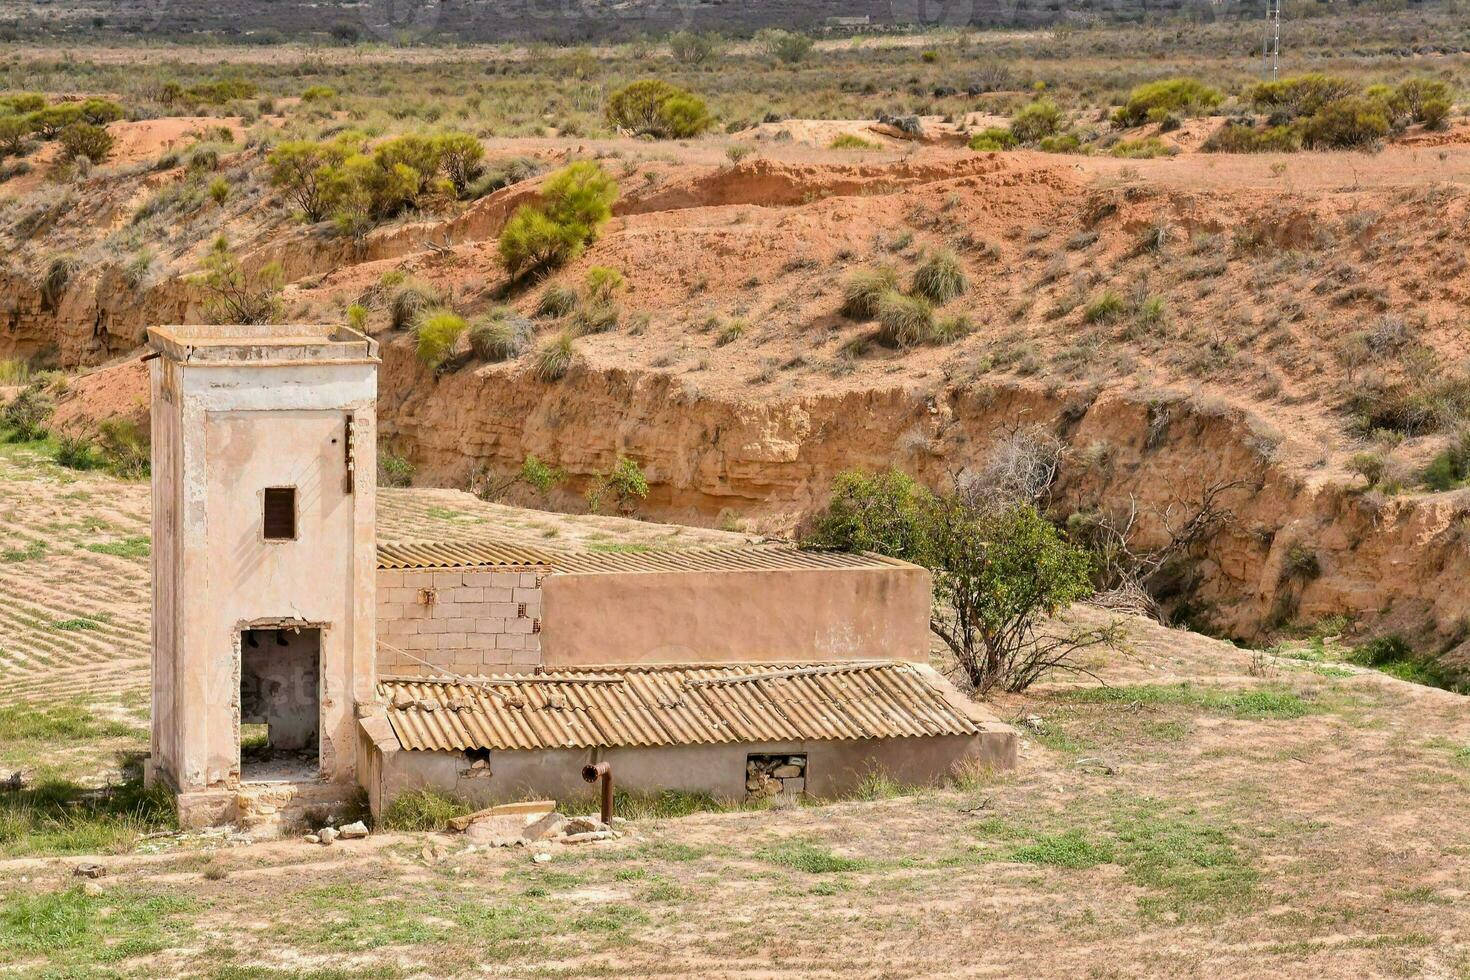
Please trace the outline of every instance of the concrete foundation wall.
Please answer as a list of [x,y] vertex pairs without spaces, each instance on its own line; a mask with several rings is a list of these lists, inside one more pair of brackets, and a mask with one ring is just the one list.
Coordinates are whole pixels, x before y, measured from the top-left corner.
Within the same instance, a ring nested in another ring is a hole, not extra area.
[[377,570],[378,670],[384,676],[420,676],[445,673],[468,674],[528,672],[541,662],[541,638],[538,631],[542,610],[541,573],[536,569],[468,569]]
[[488,769],[475,769],[461,752],[394,751],[383,754],[377,774],[382,783],[369,788],[370,797],[384,808],[403,791],[430,788],[482,805],[539,797],[567,800],[592,798],[594,788],[580,779],[581,766],[594,760],[611,763],[616,788],[637,793],[652,793],[668,789],[736,800],[744,799],[748,755],[806,755],[807,794],[819,797],[836,797],[852,793],[867,774],[879,769],[904,785],[930,785],[950,778],[958,767],[1014,768],[1018,746],[1015,732],[1000,725],[980,735],[875,740],[809,741],[678,746],[491,752]]
[[920,567],[895,567],[704,572],[586,573],[547,576],[544,586],[541,650],[547,666],[578,666],[639,663],[764,662],[884,659],[928,663],[931,582],[929,573]]

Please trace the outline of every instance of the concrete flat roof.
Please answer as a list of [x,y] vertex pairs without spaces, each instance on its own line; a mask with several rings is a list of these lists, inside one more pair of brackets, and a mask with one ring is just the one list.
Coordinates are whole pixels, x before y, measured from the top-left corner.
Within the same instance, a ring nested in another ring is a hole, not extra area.
[[364,334],[343,325],[319,324],[205,325],[156,325],[148,330],[149,345],[160,355],[186,364],[228,364],[234,366],[301,361],[328,363],[374,362],[378,360],[378,343]]
[[615,551],[566,551],[491,540],[462,540],[449,542],[379,542],[378,547],[378,568],[385,569],[421,570],[459,568],[528,567],[543,568],[552,574],[782,570],[851,568],[909,568],[906,562],[876,554],[807,550],[785,544],[760,544],[717,547]]

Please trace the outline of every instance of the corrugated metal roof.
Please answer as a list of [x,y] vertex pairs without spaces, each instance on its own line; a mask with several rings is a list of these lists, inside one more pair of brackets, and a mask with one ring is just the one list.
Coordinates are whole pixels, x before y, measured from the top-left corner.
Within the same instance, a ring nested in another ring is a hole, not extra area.
[[387,716],[404,749],[414,750],[520,750],[954,735],[977,734],[988,717],[929,667],[895,661],[831,664],[717,664],[694,666],[607,667],[466,679],[384,679],[377,689],[388,705]]
[[496,541],[456,541],[443,543],[423,542],[378,543],[377,552],[377,567],[381,569],[423,569],[492,566],[550,566],[551,562],[547,552],[526,545]]
[[381,543],[378,547],[378,567],[385,569],[422,569],[483,566],[544,566],[561,573],[711,571],[876,567],[892,567],[903,563],[879,555],[805,550],[788,545],[757,545],[715,548],[669,549],[641,551],[559,551],[500,541],[457,541],[441,543],[417,542]]

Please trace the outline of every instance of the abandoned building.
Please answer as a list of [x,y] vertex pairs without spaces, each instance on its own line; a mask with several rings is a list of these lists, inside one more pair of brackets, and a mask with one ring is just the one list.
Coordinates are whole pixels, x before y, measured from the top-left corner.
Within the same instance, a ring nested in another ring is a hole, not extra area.
[[580,769],[590,761],[609,762],[618,786],[633,792],[674,789],[730,798],[792,793],[841,795],[877,768],[904,782],[935,782],[963,765],[1013,766],[1017,737],[928,666],[930,579],[925,569],[880,556],[811,552],[781,545],[642,552],[570,552],[488,540],[376,542],[376,342],[347,328],[306,326],[187,326],[150,329],[153,445],[153,723],[148,775],[174,789],[185,826],[233,822],[268,831],[295,815],[339,805],[365,790],[375,815],[406,789],[433,788],[479,803],[588,794]]

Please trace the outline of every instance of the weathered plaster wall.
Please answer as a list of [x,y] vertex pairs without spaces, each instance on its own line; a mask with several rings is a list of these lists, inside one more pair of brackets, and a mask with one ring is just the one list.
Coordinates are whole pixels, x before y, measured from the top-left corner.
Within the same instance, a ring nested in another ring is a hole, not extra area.
[[812,741],[653,747],[492,752],[488,769],[473,770],[461,752],[390,751],[381,757],[381,785],[369,790],[386,806],[403,791],[426,788],[457,794],[478,806],[537,796],[563,801],[590,798],[595,789],[580,778],[581,766],[592,761],[609,761],[618,790],[653,793],[664,789],[707,794],[724,799],[744,798],[747,755],[806,754],[808,794],[830,798],[852,793],[867,773],[881,770],[905,785],[927,785],[947,779],[958,767],[973,766],[1005,770],[1016,765],[1017,741],[1014,731],[998,724],[982,735],[851,741]]
[[378,671],[385,676],[421,676],[442,673],[469,674],[527,672],[541,662],[541,635],[537,632],[542,614],[541,571],[535,568],[464,569],[415,570],[377,570]]
[[[166,357],[151,362],[155,391],[171,383],[171,396],[154,401],[153,424],[179,436],[155,442],[155,502],[178,498],[177,526],[170,532],[167,506],[159,508],[165,548],[154,563],[175,568],[173,587],[160,590],[156,617],[154,770],[182,792],[233,787],[239,779],[240,630],[271,620],[290,619],[321,630],[320,725],[322,774],[345,784],[355,773],[354,702],[372,700],[374,688],[375,486],[369,474],[375,473],[375,371],[372,362],[211,364],[198,358],[182,368]],[[297,487],[297,539],[268,542],[262,535],[262,494],[269,485]],[[357,477],[347,491],[347,417],[350,412]]]
[[884,567],[710,572],[596,573],[553,575],[546,577],[541,650],[547,666],[579,666],[604,663],[766,662],[881,659],[928,662],[929,572],[917,567]]

